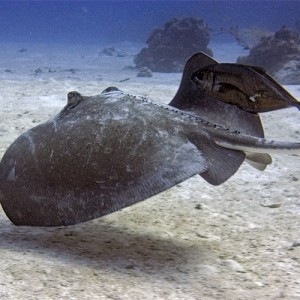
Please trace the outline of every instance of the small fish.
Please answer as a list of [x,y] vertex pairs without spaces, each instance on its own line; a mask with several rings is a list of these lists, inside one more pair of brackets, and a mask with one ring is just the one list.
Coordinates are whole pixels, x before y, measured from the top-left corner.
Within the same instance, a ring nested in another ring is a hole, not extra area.
[[300,110],[300,103],[289,93],[273,78],[267,73],[265,69],[255,66],[250,66],[239,64],[212,62],[212,64],[199,68],[192,76],[192,81],[208,95],[230,104],[235,105],[241,109],[253,113],[265,112],[295,106]]

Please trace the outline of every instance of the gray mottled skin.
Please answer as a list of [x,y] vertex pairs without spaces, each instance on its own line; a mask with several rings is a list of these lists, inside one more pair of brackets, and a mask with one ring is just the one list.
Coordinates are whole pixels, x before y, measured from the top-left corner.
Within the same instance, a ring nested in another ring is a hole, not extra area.
[[102,216],[138,202],[165,190],[194,175],[199,174],[210,183],[216,185],[221,184],[233,175],[246,158],[258,169],[262,169],[272,161],[267,152],[300,153],[300,143],[277,142],[264,139],[260,120],[258,115],[248,113],[214,98],[207,98],[190,79],[190,72],[195,68],[193,59],[186,68],[179,90],[169,106],[152,102],[144,98],[124,94],[115,88],[108,88],[101,95],[86,97],[74,92],[68,93],[68,104],[58,115],[46,122],[22,134],[9,148],[4,155],[0,164],[0,202],[9,219],[17,225],[54,226],[74,224]]
[[[49,121],[32,129],[18,138],[6,152],[0,166],[0,176],[1,204],[13,223],[21,225],[63,225],[76,223],[101,216],[149,197],[207,169],[208,161],[197,147],[188,140],[187,132],[192,133],[197,130],[197,121],[166,108],[119,92],[115,92],[93,97],[86,97],[73,109],[65,110]],[[207,139],[205,131],[198,136]]]

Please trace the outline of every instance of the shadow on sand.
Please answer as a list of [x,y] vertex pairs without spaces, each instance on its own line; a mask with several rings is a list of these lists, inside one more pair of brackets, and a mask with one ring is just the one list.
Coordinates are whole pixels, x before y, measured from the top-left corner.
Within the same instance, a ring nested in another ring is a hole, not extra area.
[[44,256],[45,260],[57,261],[59,263],[69,263],[87,266],[96,270],[103,269],[107,269],[118,272],[136,272],[156,276],[160,276],[167,278],[169,274],[190,272],[195,264],[195,257],[198,264],[205,263],[206,253],[209,251],[208,246],[205,242],[198,241],[195,243],[187,242],[183,239],[179,240],[172,238],[159,236],[159,232],[139,231],[131,231],[130,227],[124,228],[104,218],[69,227],[50,228],[28,227],[17,227],[11,224],[2,213],[0,216],[0,249],[23,253],[26,252],[34,255]]

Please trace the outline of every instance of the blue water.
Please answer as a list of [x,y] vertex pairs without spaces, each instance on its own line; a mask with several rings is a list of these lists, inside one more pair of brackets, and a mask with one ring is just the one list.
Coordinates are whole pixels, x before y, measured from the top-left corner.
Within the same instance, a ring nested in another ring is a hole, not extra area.
[[218,28],[236,25],[242,28],[259,27],[275,31],[283,25],[295,27],[296,22],[300,20],[300,1],[294,1],[0,1],[0,42],[7,42],[66,43],[70,44],[119,42],[127,41],[144,43],[153,28],[160,27],[168,20],[175,16],[193,16],[202,17],[210,28],[214,29],[211,34],[213,39],[224,39],[224,35],[218,34]]

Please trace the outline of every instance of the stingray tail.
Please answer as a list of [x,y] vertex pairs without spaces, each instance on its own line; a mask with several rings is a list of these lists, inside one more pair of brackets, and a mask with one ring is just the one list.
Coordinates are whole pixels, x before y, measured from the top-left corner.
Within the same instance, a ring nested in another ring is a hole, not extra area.
[[226,136],[214,137],[214,142],[218,145],[227,149],[242,151],[246,153],[257,154],[267,154],[265,153],[274,154],[293,154],[300,155],[300,142],[292,142],[276,141],[268,139],[262,138],[257,138],[252,136],[240,135],[238,139],[232,134]]

